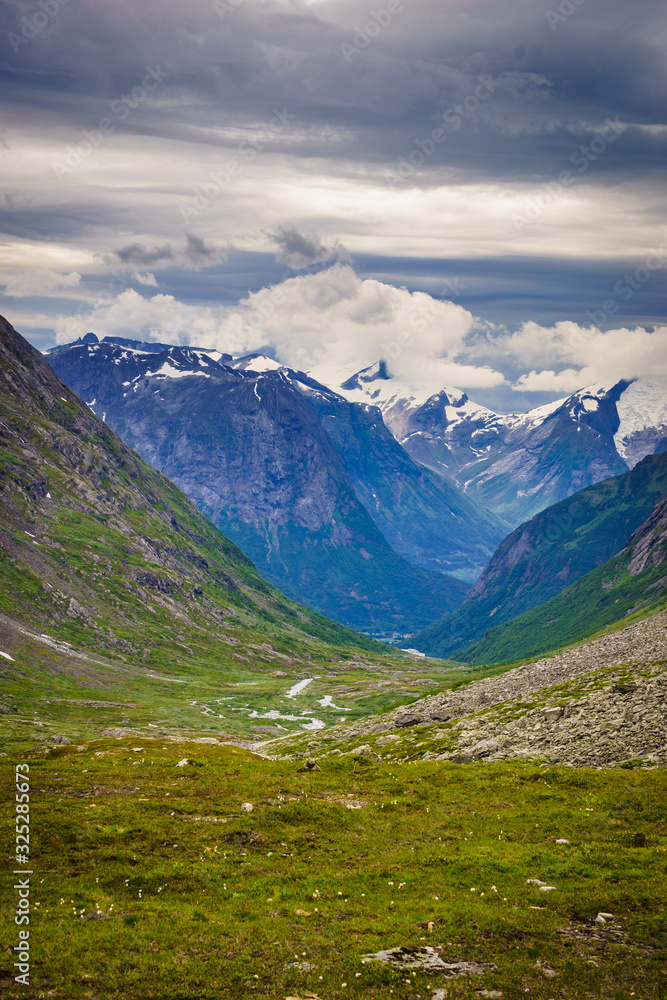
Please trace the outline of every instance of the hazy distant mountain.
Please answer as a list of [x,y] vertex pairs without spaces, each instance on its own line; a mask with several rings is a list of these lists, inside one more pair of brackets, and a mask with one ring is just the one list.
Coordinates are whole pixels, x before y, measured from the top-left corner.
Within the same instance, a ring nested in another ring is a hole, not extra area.
[[[305,376],[283,369],[268,358],[242,359],[225,364],[220,353],[172,347],[157,354],[120,343],[81,343],[47,357],[57,372],[124,440],[181,487],[216,524],[237,542],[269,579],[289,594],[345,623],[378,634],[413,632],[461,603],[468,588],[463,582],[412,565],[393,550],[354,491],[395,495],[396,535],[415,552],[429,543],[429,527],[412,529],[412,541],[401,533],[399,521],[407,523],[420,504],[431,516],[430,551],[440,551],[441,566],[470,572],[484,564],[506,529],[498,520],[412,461],[390,436],[373,408],[354,406]],[[363,470],[356,451],[367,462],[372,451],[371,470]],[[382,503],[380,517],[391,520],[393,511]]]
[[644,458],[633,470],[590,487],[541,512],[515,530],[502,542],[490,563],[460,608],[410,639],[410,645],[430,655],[466,657],[465,650],[491,629],[541,605],[624,549],[630,537],[648,517],[667,491],[667,453]]
[[447,387],[432,395],[428,387],[416,388],[391,375],[385,363],[380,362],[345,380],[337,389],[351,401],[368,401],[380,407],[385,423],[410,455],[423,465],[453,480],[473,497],[515,525],[578,490],[632,467],[645,456],[667,449],[667,386],[651,380],[621,381],[610,387],[590,385],[569,396],[523,414],[500,415],[476,404],[458,389]]

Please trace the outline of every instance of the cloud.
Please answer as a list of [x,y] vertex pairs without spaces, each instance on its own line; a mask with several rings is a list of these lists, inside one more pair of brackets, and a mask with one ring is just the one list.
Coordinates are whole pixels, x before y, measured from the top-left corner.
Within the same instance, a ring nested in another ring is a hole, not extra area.
[[133,289],[127,289],[109,301],[99,304],[89,312],[72,315],[59,315],[54,323],[58,343],[64,343],[77,338],[91,329],[101,337],[108,335],[137,337],[180,344],[197,344],[200,338],[209,337],[219,328],[219,313],[207,307],[190,306],[179,301],[170,295],[158,294],[150,298],[145,298]]
[[80,284],[81,276],[78,272],[63,274],[52,270],[40,269],[17,271],[11,276],[5,287],[5,294],[14,297],[47,297],[51,295],[58,297],[56,293],[76,288]]
[[667,327],[603,330],[562,321],[549,328],[530,321],[515,333],[484,323],[458,304],[370,279],[361,279],[350,266],[338,263],[316,273],[292,278],[250,294],[234,307],[191,305],[163,293],[146,298],[131,288],[85,314],[59,317],[56,326],[59,343],[72,340],[91,329],[99,335],[129,335],[168,342],[213,347],[237,355],[271,346],[277,360],[296,369],[314,370],[317,377],[330,384],[382,358],[389,362],[390,370],[415,385],[427,385],[434,392],[449,384],[467,390],[502,388],[512,381],[511,390],[519,393],[566,394],[591,383],[613,384],[622,378],[652,377],[667,378]]
[[530,322],[518,334],[502,339],[502,347],[527,367],[538,355],[544,363],[557,363],[558,367],[535,369],[520,375],[512,388],[522,392],[536,392],[540,391],[570,393],[590,383],[600,383],[610,386],[621,379],[645,377],[667,378],[667,326],[659,326],[650,331],[641,327],[612,329],[604,332],[593,326],[584,327],[574,323],[559,323],[549,329]]
[[[165,265],[174,265],[182,267],[196,269],[213,265],[224,258],[224,252],[219,249],[207,245],[205,239],[186,231],[185,236],[185,244],[184,248],[178,248],[169,243],[149,248],[138,242],[123,247],[115,251],[110,259],[116,258],[123,264],[134,264],[146,266]],[[143,282],[151,284],[155,282]]]
[[171,245],[166,244],[162,246],[149,249],[139,243],[136,243],[123,247],[116,251],[115,254],[122,263],[145,265],[154,265],[166,261],[172,261],[174,258],[174,251]]
[[131,273],[131,278],[137,282],[144,285],[157,287],[158,283],[153,273],[148,271],[143,273],[136,270]]
[[185,258],[190,262],[190,266],[195,267],[207,266],[214,263],[220,259],[220,252],[206,245],[205,240],[191,233],[186,232],[186,243]]
[[67,342],[92,329],[99,335],[125,335],[131,330],[132,336],[215,347],[239,355],[271,344],[279,361],[299,369],[345,369],[349,374],[383,357],[390,362],[393,371],[424,384],[425,377],[434,390],[451,383],[466,387],[503,385],[505,376],[485,364],[471,364],[466,358],[466,339],[477,323],[472,315],[459,305],[372,279],[361,280],[347,264],[336,264],[316,274],[296,277],[251,294],[233,308],[188,305],[164,293],[147,298],[128,288],[110,302],[100,303],[92,312],[83,315],[59,317],[56,327],[59,342]]
[[327,247],[316,233],[299,233],[294,226],[279,226],[275,232],[268,234],[270,239],[279,248],[276,257],[277,262],[282,263],[295,270],[306,268],[313,265],[327,262],[333,258],[349,260],[349,255],[338,241]]

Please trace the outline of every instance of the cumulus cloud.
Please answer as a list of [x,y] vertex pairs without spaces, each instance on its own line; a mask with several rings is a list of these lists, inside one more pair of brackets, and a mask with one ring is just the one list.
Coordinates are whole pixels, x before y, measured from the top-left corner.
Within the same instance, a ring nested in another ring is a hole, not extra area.
[[337,264],[318,273],[293,278],[251,294],[233,308],[186,305],[170,295],[159,294],[147,299],[131,288],[84,315],[60,316],[55,326],[60,344],[92,329],[99,335],[123,335],[215,347],[238,355],[271,344],[279,361],[298,369],[345,369],[349,374],[383,357],[389,361],[394,372],[423,383],[425,371],[435,390],[448,382],[468,387],[500,385],[505,376],[484,364],[471,364],[466,358],[466,339],[477,323],[470,313],[455,303],[438,300],[423,292],[410,292],[373,279],[361,280],[349,265]]
[[548,328],[535,323],[525,324],[519,332],[502,340],[503,348],[529,367],[536,358],[553,367],[533,368],[519,377],[512,387],[516,390],[526,392],[542,391],[568,393],[590,383],[602,383],[609,386],[623,378],[654,377],[667,378],[667,326],[658,326],[651,331],[640,327],[612,329],[604,332],[593,326],[586,327],[564,322]]
[[147,299],[133,289],[127,289],[109,301],[101,302],[89,312],[72,315],[58,315],[55,324],[57,343],[64,343],[77,338],[90,330],[97,333],[100,338],[107,335],[124,336],[170,342],[176,344],[198,343],[202,338],[211,336],[219,327],[219,317],[214,310],[204,307],[191,306],[179,301],[171,295],[159,294]]
[[[279,359],[285,363],[301,369],[345,367],[352,372],[383,357],[391,362],[393,370],[408,377],[418,374],[423,381],[424,372],[441,365],[459,363],[467,335],[474,326],[474,317],[459,305],[437,300],[422,292],[410,292],[373,279],[362,280],[346,264],[337,264],[317,274],[290,278],[280,284],[252,294],[227,315],[213,343],[228,350],[239,344],[272,343]],[[461,378],[504,381],[501,374],[478,373],[473,366],[466,368],[464,362],[459,371]]]
[[156,287],[158,283],[153,273],[149,271],[142,273],[137,270],[134,270],[131,275],[132,279],[141,284]]
[[485,324],[460,305],[370,279],[361,279],[350,266],[338,263],[315,274],[293,277],[249,295],[234,307],[190,305],[164,293],[146,297],[128,288],[111,301],[101,302],[87,314],[59,317],[56,326],[59,343],[70,341],[91,329],[99,335],[119,335],[212,347],[237,355],[271,346],[275,359],[300,370],[312,370],[324,382],[337,385],[347,375],[383,358],[393,373],[416,385],[428,385],[434,392],[446,385],[481,391],[510,385],[513,392],[564,395],[592,383],[613,384],[622,378],[667,378],[667,327],[620,329],[605,331],[564,321],[549,328],[530,321],[515,333]]
[[75,288],[80,284],[81,276],[77,271],[65,274],[48,269],[32,269],[15,272],[7,283],[5,289],[5,295],[16,297],[49,296]]

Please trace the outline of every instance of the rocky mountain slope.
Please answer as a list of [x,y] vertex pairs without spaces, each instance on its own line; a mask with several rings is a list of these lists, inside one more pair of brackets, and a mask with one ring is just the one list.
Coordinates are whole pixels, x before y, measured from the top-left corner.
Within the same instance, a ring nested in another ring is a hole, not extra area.
[[[185,491],[215,524],[241,546],[267,578],[291,596],[354,627],[379,635],[410,632],[460,604],[468,588],[460,581],[410,564],[392,549],[359,499],[342,455],[323,426],[310,400],[322,398],[328,407],[336,407],[324,387],[300,383],[268,363],[263,372],[225,365],[217,353],[172,348],[160,353],[148,353],[119,345],[85,343],[50,357],[56,371],[122,439]],[[464,534],[475,537],[475,524],[469,525],[471,506],[464,500],[459,518],[447,508],[446,494],[423,476],[418,466],[409,463],[414,482],[430,491],[424,507],[433,501],[445,538],[449,523],[459,523],[456,543],[448,542],[454,569]],[[341,398],[335,413],[344,418],[356,417],[360,435],[368,440],[375,431],[365,408],[352,408]],[[477,530],[478,561],[490,547],[489,539],[503,534],[483,511],[478,518],[486,533]],[[391,438],[382,427],[375,436],[393,449]]]
[[[646,457],[631,471],[596,484],[541,512],[515,530],[502,542],[490,563],[471,591],[461,608],[411,638],[411,645],[433,656],[456,656],[467,660],[466,650],[487,631],[542,605],[625,548],[631,535],[648,518],[661,497],[667,493],[667,454]],[[555,629],[542,631],[540,641],[546,644],[533,651],[550,648],[549,642],[573,641],[595,631],[597,596],[590,607],[580,609],[593,623],[588,632],[559,639]],[[517,647],[516,657],[527,654],[523,647]]]
[[414,387],[393,376],[383,361],[345,380],[338,390],[351,400],[371,402],[380,407],[387,426],[414,459],[458,483],[466,492],[515,525],[576,491],[633,467],[645,456],[667,449],[667,385],[652,380],[620,381],[612,386],[590,385],[563,399],[521,414],[499,415],[471,401],[463,391],[447,387],[434,395],[428,387]]
[[638,528],[623,551],[580,579],[557,596],[531,611],[487,632],[479,641],[461,654],[469,663],[492,663],[515,660],[520,657],[534,655],[574,642],[628,616],[663,606],[667,603],[667,498],[663,498],[646,522]]
[[193,657],[214,658],[220,669],[235,662],[239,648],[255,647],[258,659],[275,665],[276,656],[311,661],[314,651],[353,646],[382,650],[381,646],[289,601],[261,577],[247,557],[202,515],[198,508],[166,478],[139,458],[63,384],[44,360],[5,320],[0,319],[0,611],[13,620],[37,632],[45,629],[91,650],[116,652],[144,664],[193,662]]
[[376,406],[353,403],[315,383],[302,374],[285,370],[292,384],[305,395],[327,433],[341,455],[357,496],[391,546],[407,559],[423,567],[475,579],[494,551],[491,547],[494,539],[501,540],[510,529],[508,524],[480,504],[466,496],[456,485],[415,462],[399,444],[386,427]]
[[475,579],[494,551],[490,547],[494,539],[503,539],[509,530],[509,524],[475,501],[467,497],[453,482],[433,473],[412,459],[389,431],[376,407],[365,403],[352,403],[307,375],[284,366],[263,355],[254,354],[224,362],[231,368],[253,374],[277,370],[306,398],[317,414],[323,427],[340,453],[357,496],[392,547],[410,561],[425,568]]
[[276,753],[313,757],[344,754],[386,760],[496,761],[524,758],[575,767],[604,767],[667,766],[667,612],[660,613],[555,655],[481,680],[473,680],[474,674],[464,674],[463,686],[415,701],[389,713],[349,725],[335,727],[315,737],[298,737],[273,745]]

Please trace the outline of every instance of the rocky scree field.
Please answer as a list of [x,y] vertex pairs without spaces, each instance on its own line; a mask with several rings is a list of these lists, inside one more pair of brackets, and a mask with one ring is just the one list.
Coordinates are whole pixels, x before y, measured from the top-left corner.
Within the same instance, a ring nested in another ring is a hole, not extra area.
[[667,767],[667,612],[663,612],[602,635],[554,655],[476,680],[474,671],[466,673],[451,688],[379,716],[274,743],[272,750],[312,756],[349,753],[387,760],[437,760],[462,762],[528,759],[573,767]]

